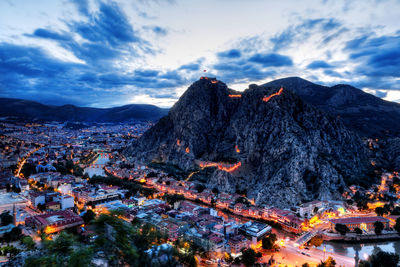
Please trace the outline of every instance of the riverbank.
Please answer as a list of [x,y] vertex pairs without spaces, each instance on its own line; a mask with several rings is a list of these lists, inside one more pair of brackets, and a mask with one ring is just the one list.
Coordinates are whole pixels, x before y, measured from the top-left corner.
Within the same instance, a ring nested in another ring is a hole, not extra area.
[[353,233],[348,233],[344,236],[339,234],[331,233],[326,233],[326,232],[322,234],[323,239],[327,241],[337,242],[354,243],[372,243],[386,241],[395,241],[400,240],[400,236],[397,232],[393,231],[389,231],[391,232],[384,233],[377,235],[373,233],[369,234],[364,234],[360,235]]

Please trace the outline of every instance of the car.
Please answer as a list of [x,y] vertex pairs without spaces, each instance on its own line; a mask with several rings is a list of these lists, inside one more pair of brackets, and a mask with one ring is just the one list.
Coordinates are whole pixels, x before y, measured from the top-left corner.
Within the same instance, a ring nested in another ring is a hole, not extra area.
[[309,247],[305,247],[304,249],[309,250],[310,248]]
[[301,254],[306,255],[306,253],[305,252],[301,252]]

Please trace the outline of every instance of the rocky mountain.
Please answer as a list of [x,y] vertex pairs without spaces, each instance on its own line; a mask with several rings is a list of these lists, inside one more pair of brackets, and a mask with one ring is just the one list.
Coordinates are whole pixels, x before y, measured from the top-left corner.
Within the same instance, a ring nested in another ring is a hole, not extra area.
[[248,197],[255,198],[257,204],[272,204],[279,207],[288,207],[311,199],[338,199],[345,185],[361,180],[369,165],[366,152],[358,135],[348,130],[337,116],[331,116],[304,101],[288,88],[270,87],[252,85],[242,93],[236,92],[228,88],[223,82],[204,77],[191,85],[165,117],[143,135],[138,141],[134,141],[125,153],[136,160],[145,162],[156,161],[176,165],[185,170],[196,170],[207,167],[215,169],[207,183],[208,188],[218,187],[220,191],[231,192],[247,190]]
[[54,121],[58,121],[62,122],[66,121],[81,122],[122,122],[132,120],[139,120],[143,121],[152,120],[157,120],[168,113],[168,109],[164,109],[151,105],[134,104],[111,108],[99,108],[79,107],[72,105],[55,106],[47,105],[32,101],[18,99],[0,98],[0,117],[16,117],[24,119]]
[[297,77],[291,77],[289,78],[279,79],[262,85],[263,88],[282,86],[291,90],[301,97],[305,102],[313,105],[333,115],[340,116],[346,126],[356,132],[361,136],[366,137],[373,137],[400,136],[400,104],[383,100],[370,94],[366,93],[361,90],[349,85],[340,84],[330,87],[318,85]]

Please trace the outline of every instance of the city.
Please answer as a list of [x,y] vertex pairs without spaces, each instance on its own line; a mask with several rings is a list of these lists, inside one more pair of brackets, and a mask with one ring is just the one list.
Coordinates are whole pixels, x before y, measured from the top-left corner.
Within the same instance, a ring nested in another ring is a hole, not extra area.
[[268,1],[184,0],[0,0],[0,266],[10,267],[267,267],[395,267],[400,265],[400,54],[400,1],[296,0]]
[[[191,172],[183,179],[154,163],[148,166],[131,163],[121,152],[127,141],[133,138],[138,138],[153,125],[148,123],[105,125],[74,130],[60,123],[52,124],[40,124],[3,122],[0,126],[2,130],[1,141],[2,153],[1,196],[2,222],[1,233],[14,251],[3,255],[3,261],[28,247],[27,241],[17,242],[28,236],[32,242],[29,246],[41,246],[44,239],[54,239],[63,230],[70,230],[87,244],[91,244],[96,236],[93,226],[93,219],[102,214],[118,214],[117,218],[139,227],[153,227],[171,247],[184,243],[187,247],[176,246],[186,254],[190,251],[194,261],[200,265],[228,266],[244,255],[243,249],[251,249],[256,253],[249,259],[259,263],[294,266],[306,263],[317,264],[332,257],[339,266],[353,266],[356,256],[334,251],[335,247],[328,249],[321,241],[341,240],[346,241],[359,240],[398,240],[400,227],[400,209],[398,205],[400,194],[400,178],[397,172],[382,174],[381,183],[366,191],[354,186],[343,192],[343,201],[312,201],[286,209],[254,205],[254,199],[248,199],[245,194],[220,192],[217,188],[207,189],[203,184],[191,180]],[[228,172],[232,170],[215,165],[199,162],[200,170],[215,168]],[[372,150],[380,144],[375,140],[365,140]],[[368,257],[367,253],[361,253],[352,246],[359,258]],[[102,262],[100,250],[92,261]],[[10,224],[2,223],[10,216]],[[162,242],[152,241],[162,247]]]

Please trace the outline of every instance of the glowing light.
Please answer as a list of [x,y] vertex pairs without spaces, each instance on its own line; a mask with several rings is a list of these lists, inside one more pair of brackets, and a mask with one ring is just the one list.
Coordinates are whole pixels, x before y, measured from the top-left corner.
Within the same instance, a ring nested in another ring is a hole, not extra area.
[[221,170],[228,172],[232,172],[236,170],[241,166],[241,162],[239,162],[230,167],[217,167]]
[[363,256],[365,260],[368,260],[369,257],[368,254],[364,253]]
[[264,96],[263,99],[264,102],[268,102],[272,97],[280,95],[283,93],[283,88],[281,87],[279,91],[270,95],[271,96]]
[[185,151],[186,153],[190,153],[190,151],[189,147],[186,147]]
[[226,164],[211,162],[203,162],[198,165],[202,168],[212,167],[216,167],[220,170],[222,170],[228,172],[232,172],[238,169],[242,164],[243,163],[239,162],[234,164]]
[[239,94],[229,94],[228,97],[233,98],[241,98],[241,95]]
[[177,145],[180,146],[181,146],[181,142],[178,138],[177,140]]
[[235,147],[235,151],[238,153],[240,153],[240,150],[237,144]]
[[219,82],[215,80],[213,80],[212,79],[211,83],[215,84]]

